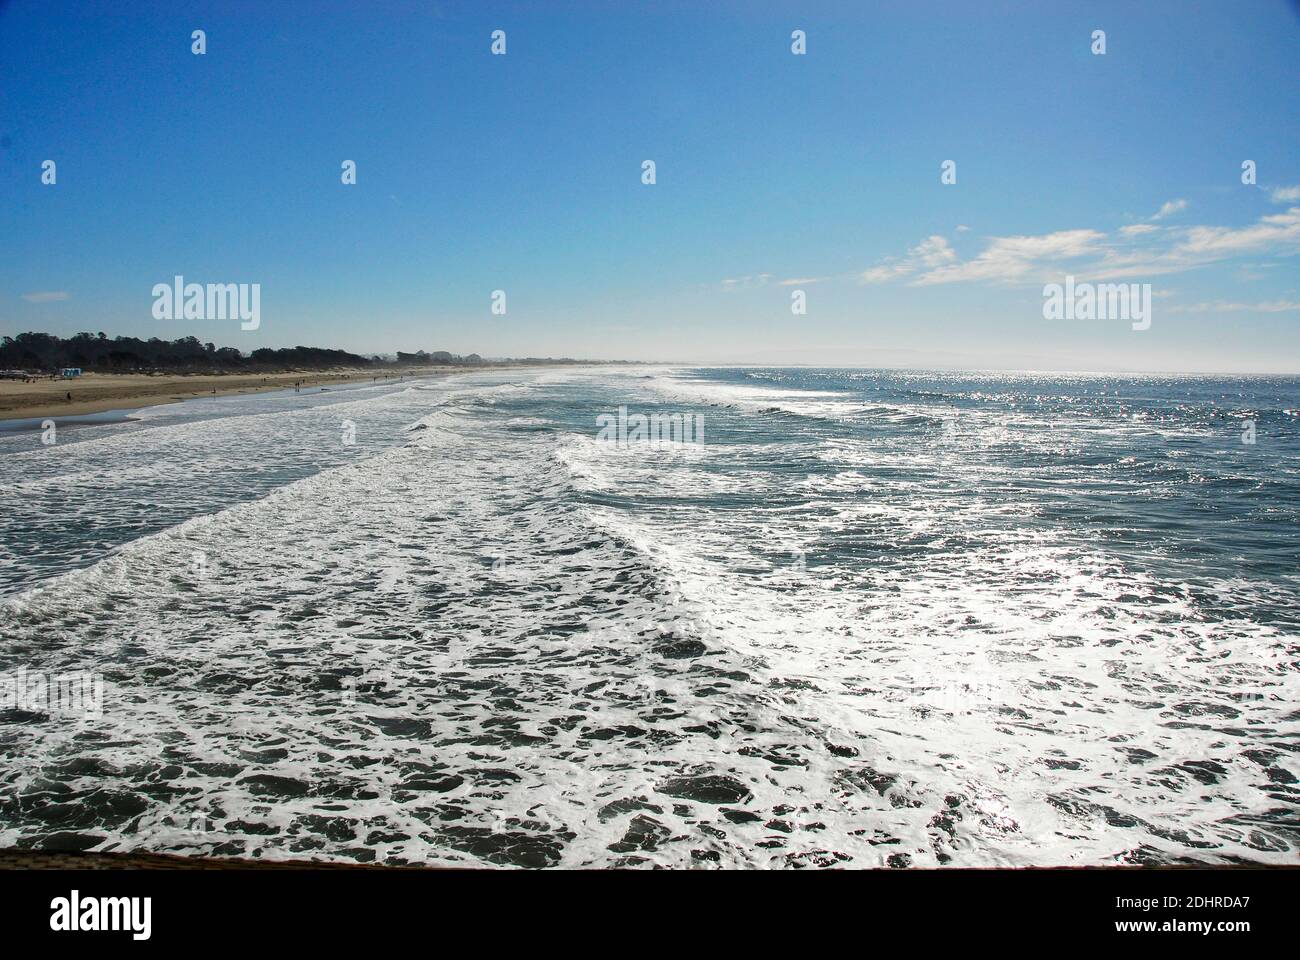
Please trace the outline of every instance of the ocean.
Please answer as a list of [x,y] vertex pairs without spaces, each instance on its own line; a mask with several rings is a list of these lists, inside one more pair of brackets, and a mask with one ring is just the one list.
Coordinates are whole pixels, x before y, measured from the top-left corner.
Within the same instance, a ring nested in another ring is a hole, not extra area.
[[[0,682],[0,845],[453,866],[897,867],[1296,862],[1300,843],[1300,571],[1300,379],[616,366],[497,370],[317,392],[203,399],[147,409],[126,422],[62,427],[50,446],[37,431],[0,432]],[[15,679],[89,678],[103,686],[94,710],[31,692]],[[656,441],[654,423],[697,427]]]

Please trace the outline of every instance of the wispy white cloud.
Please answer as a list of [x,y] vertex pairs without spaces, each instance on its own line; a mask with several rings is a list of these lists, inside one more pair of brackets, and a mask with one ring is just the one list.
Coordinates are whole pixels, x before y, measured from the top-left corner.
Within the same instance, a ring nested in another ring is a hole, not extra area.
[[1217,254],[1228,255],[1267,250],[1283,246],[1300,244],[1300,207],[1294,207],[1283,213],[1263,217],[1255,224],[1242,228],[1197,226],[1187,229],[1186,238],[1178,247],[1180,251],[1190,254]]
[[1278,313],[1300,311],[1300,302],[1284,300],[1256,303],[1240,303],[1220,301],[1171,306],[1166,308],[1167,313],[1204,313],[1208,312],[1225,313],[1243,312]]
[[1166,246],[1135,247],[1125,251],[1110,249],[1093,270],[1094,279],[1142,278],[1186,271],[1244,255],[1289,256],[1300,252],[1300,208],[1291,208],[1287,212],[1263,217],[1255,223],[1242,227],[1197,226],[1173,229],[1160,239]]
[[1289,256],[1300,252],[1300,208],[1292,208],[1285,212],[1262,217],[1254,223],[1241,227],[1197,226],[1166,229],[1152,244],[1121,249],[1110,247],[1099,262],[1090,265],[1090,276],[1097,280],[1151,277],[1195,269],[1243,255]]
[[22,298],[28,302],[39,303],[62,301],[70,299],[70,294],[64,291],[42,291],[22,294]]
[[[1144,222],[1120,226],[1112,233],[1089,228],[1061,230],[1044,234],[985,237],[983,249],[970,259],[962,259],[946,237],[936,234],[925,238],[901,255],[888,257],[854,275],[862,285],[901,282],[915,287],[967,282],[1007,285],[1058,282],[1067,272],[1092,281],[1143,280],[1191,270],[1238,257],[1287,257],[1300,254],[1300,207],[1292,207],[1241,227],[1156,225]],[[723,280],[724,290],[775,283],[783,287],[831,281],[836,275],[772,280],[772,274],[763,273]],[[1260,304],[1226,304],[1190,305],[1175,312],[1230,309],[1277,312],[1294,309],[1287,300]],[[1184,200],[1166,202],[1158,215],[1187,206]],[[1254,269],[1276,265],[1254,259],[1238,266]]]
[[861,282],[867,284],[882,283],[908,275],[913,269],[910,264],[894,259],[889,259],[864,271],[858,276]]
[[1106,235],[1094,230],[1081,229],[1061,231],[1043,235],[994,237],[980,254],[972,260],[944,264],[917,277],[915,285],[927,285],[976,280],[999,282],[1015,282],[1035,273],[1044,263],[1075,259],[1097,252],[1097,245]]
[[1271,189],[1270,194],[1270,200],[1275,203],[1291,203],[1300,201],[1300,186],[1290,186],[1288,187],[1276,187]]
[[766,285],[770,280],[772,276],[770,273],[762,273],[732,278],[727,278],[722,281],[722,285],[725,290],[732,290],[741,289],[752,286],[759,286]]
[[1184,199],[1177,199],[1165,202],[1161,207],[1150,219],[1154,221],[1164,219],[1187,208],[1188,202]]
[[902,258],[889,259],[863,272],[859,278],[865,283],[878,283],[907,277],[910,285],[919,286],[970,281],[1005,283],[1022,281],[1034,274],[1046,263],[1076,258],[1101,252],[1097,245],[1106,236],[1098,230],[1065,230],[1044,235],[990,237],[984,250],[973,259],[962,261],[943,236],[931,236],[912,249]]
[[946,238],[940,235],[932,235],[908,251],[906,255],[900,258],[888,258],[880,264],[864,271],[858,276],[862,283],[878,283],[915,274],[922,270],[931,271],[956,263],[959,259]]
[[1293,207],[1241,227],[1206,226],[1164,227],[1138,223],[1120,228],[1112,234],[1092,229],[1071,229],[1044,234],[986,238],[984,249],[971,259],[962,260],[943,237],[931,236],[902,256],[888,258],[859,274],[861,283],[900,281],[919,286],[973,281],[1006,284],[1044,282],[1069,272],[1097,281],[1130,278],[1147,278],[1181,272],[1244,255],[1282,257],[1300,254],[1300,207]]

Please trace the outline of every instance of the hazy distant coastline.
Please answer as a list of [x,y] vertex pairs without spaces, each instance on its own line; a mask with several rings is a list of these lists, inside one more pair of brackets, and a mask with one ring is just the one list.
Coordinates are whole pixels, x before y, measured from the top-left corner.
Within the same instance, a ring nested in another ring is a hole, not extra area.
[[364,355],[336,349],[304,346],[256,349],[246,353],[234,347],[223,347],[188,336],[172,340],[79,333],[69,338],[38,332],[25,332],[13,337],[0,337],[0,372],[21,372],[50,375],[66,368],[78,368],[86,372],[195,374],[256,373],[348,369],[382,370],[414,366],[457,366],[480,367],[492,364],[516,364],[609,362],[559,358],[484,358],[475,353],[463,356],[444,351],[419,351]]
[[[30,332],[0,339],[0,420],[86,415],[208,396],[263,392],[300,386],[321,387],[451,372],[521,366],[598,364],[623,361],[590,361],[567,358],[516,358],[486,359],[476,354],[461,356],[444,351],[419,351],[367,356],[320,347],[262,348],[246,354],[233,347],[217,347],[191,336],[170,341],[83,333],[67,339],[50,334]],[[80,371],[76,376],[63,376],[65,370]]]

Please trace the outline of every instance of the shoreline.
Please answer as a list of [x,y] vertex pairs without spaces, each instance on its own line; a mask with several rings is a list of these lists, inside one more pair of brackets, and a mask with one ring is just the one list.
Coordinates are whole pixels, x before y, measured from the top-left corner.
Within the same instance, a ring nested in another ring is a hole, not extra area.
[[53,419],[115,413],[127,413],[149,407],[201,398],[256,394],[291,389],[296,381],[306,388],[391,383],[405,379],[494,368],[486,365],[469,367],[409,368],[385,376],[362,370],[309,371],[256,375],[236,374],[89,374],[71,380],[43,380],[32,383],[0,380],[0,426],[26,420]]

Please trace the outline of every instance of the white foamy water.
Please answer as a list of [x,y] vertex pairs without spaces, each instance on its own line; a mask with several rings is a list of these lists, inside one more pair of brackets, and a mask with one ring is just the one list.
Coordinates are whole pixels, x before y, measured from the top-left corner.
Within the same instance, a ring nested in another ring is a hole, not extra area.
[[[465,865],[891,866],[1203,861],[1295,862],[1296,820],[1294,579],[1238,576],[1133,536],[1108,543],[1082,530],[1062,492],[1166,489],[1172,467],[1123,462],[1128,426],[1055,422],[1046,413],[857,394],[816,384],[711,384],[699,375],[629,369],[483,373],[189,421],[180,415],[44,450],[34,445],[0,459],[22,505],[5,519],[2,670],[99,672],[107,683],[102,717],[0,711],[0,843]],[[706,444],[617,446],[596,440],[595,416],[618,407],[704,413]],[[11,548],[23,538],[51,551],[40,561]],[[357,445],[341,444],[342,420],[355,423]]]

